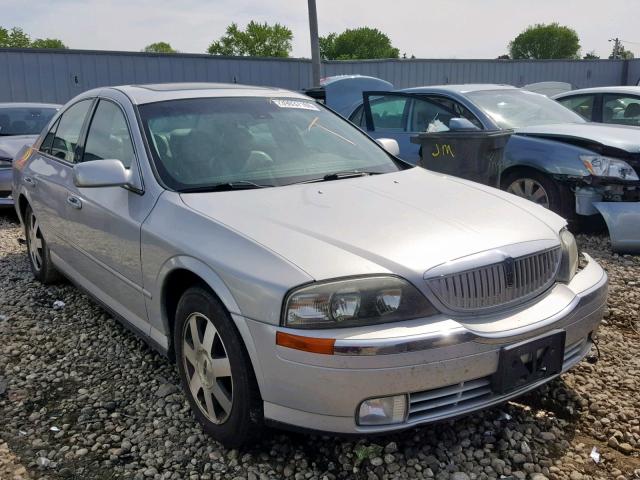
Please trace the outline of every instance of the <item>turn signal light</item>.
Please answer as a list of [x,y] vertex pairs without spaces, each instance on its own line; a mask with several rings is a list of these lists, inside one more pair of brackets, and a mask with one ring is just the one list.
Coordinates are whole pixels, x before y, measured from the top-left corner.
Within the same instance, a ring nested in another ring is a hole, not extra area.
[[289,333],[278,331],[276,334],[276,344],[280,346],[312,353],[331,355],[334,355],[334,349],[335,339],[327,338],[317,338],[295,335]]

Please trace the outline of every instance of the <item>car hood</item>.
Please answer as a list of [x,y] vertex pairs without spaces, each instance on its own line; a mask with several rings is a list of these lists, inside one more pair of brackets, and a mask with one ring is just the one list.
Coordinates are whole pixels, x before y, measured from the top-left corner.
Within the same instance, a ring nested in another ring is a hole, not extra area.
[[427,269],[453,259],[507,245],[535,240],[557,240],[557,233],[565,224],[563,219],[538,205],[489,187],[459,179],[433,173],[418,167],[401,172],[318,183],[294,185],[284,187],[225,192],[181,194],[186,205],[269,249],[306,272],[312,278],[318,280],[351,275],[375,273],[392,273],[411,278],[421,277]]
[[0,136],[0,157],[11,158],[12,160],[22,147],[26,145],[32,145],[38,137],[38,135],[15,135],[10,136]]
[[[516,134],[540,137],[552,139],[567,140],[572,143],[584,144],[587,145],[593,143],[625,151],[632,154],[636,153],[640,153],[640,128],[631,126],[599,124],[597,123],[568,123],[564,124],[558,124],[534,126],[517,129]],[[577,139],[578,142],[571,142]],[[586,142],[580,142],[581,139]]]

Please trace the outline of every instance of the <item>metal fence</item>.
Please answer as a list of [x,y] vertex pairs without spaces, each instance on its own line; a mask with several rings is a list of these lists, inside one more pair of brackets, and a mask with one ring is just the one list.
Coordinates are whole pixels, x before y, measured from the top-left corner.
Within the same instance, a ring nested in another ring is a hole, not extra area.
[[[311,62],[305,59],[273,59],[230,57],[189,54],[153,54],[137,52],[122,52],[65,50],[0,49],[0,101],[38,101],[63,103],[83,91],[96,87],[108,85],[195,81],[226,82],[273,86],[298,90],[311,87]],[[455,83],[505,83],[519,86],[530,83],[553,80],[567,82],[577,87],[630,84],[636,84],[640,76],[640,59],[628,61],[616,60],[572,61],[553,60],[545,61],[472,60],[405,60],[339,61],[323,62],[322,69],[323,76],[342,74],[364,74],[386,79],[399,88],[421,85]]]

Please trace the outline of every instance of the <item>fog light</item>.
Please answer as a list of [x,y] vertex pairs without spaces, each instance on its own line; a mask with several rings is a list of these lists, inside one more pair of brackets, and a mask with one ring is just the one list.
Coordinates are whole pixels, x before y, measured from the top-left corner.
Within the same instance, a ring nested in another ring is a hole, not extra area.
[[394,396],[370,399],[361,403],[358,414],[357,424],[362,426],[385,425],[403,423],[405,420],[407,408],[407,400],[406,395],[398,395]]

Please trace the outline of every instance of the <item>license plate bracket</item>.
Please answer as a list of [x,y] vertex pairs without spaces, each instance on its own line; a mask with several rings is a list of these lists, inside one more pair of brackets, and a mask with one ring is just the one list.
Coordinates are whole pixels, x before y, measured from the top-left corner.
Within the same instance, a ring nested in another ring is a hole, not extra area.
[[492,379],[492,390],[498,394],[503,394],[551,376],[558,374],[562,371],[566,336],[566,331],[555,331],[550,334],[530,340],[502,348],[500,352],[498,368]]

